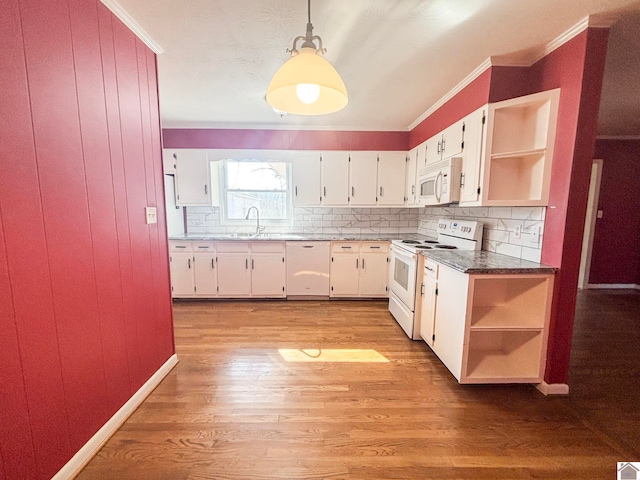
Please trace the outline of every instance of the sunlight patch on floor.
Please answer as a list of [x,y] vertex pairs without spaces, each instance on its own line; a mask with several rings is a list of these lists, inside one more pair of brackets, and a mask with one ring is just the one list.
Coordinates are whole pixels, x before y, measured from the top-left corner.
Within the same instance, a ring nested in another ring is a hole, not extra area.
[[277,349],[284,360],[288,362],[341,362],[364,363],[389,363],[388,359],[373,349]]

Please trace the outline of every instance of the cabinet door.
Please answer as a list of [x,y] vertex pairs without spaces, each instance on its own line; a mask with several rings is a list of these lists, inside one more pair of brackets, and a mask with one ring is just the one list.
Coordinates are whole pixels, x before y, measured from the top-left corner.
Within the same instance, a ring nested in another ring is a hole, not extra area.
[[427,160],[426,156],[427,150],[427,142],[424,142],[417,147],[416,148],[416,161],[417,175],[419,175],[419,170],[427,166]]
[[350,198],[350,205],[357,206],[376,205],[377,171],[377,156],[375,152],[353,152],[350,156],[349,168],[350,188],[349,192]]
[[361,253],[360,260],[361,258],[359,277],[359,291],[360,295],[368,297],[384,297],[388,296],[387,288],[388,284],[388,258],[386,253],[382,254],[370,253]]
[[292,164],[293,186],[293,200],[294,206],[319,206],[321,202],[321,178],[320,155],[316,153],[314,154],[300,154],[295,157]]
[[215,267],[215,263],[216,257],[215,253],[194,253],[194,263],[195,295],[199,297],[213,297],[217,295],[217,270]]
[[405,201],[407,206],[412,206],[416,204],[417,194],[416,196],[417,176],[417,156],[418,148],[416,147],[409,152],[407,157],[406,168],[405,191]]
[[404,206],[405,179],[406,155],[404,152],[382,152],[379,154],[378,171],[378,205],[391,205]]
[[428,165],[440,161],[442,158],[442,135],[443,134],[439,133],[426,141],[425,163]]
[[248,297],[251,293],[251,280],[250,259],[248,253],[222,253],[218,252],[217,256],[218,278],[218,292],[220,297]]
[[420,334],[426,343],[432,347],[434,334],[436,309],[436,298],[437,280],[432,276],[424,275],[423,281],[422,298],[422,303],[420,317]]
[[211,205],[210,188],[210,179],[209,164],[207,158],[206,150],[184,149],[176,150],[176,203],[181,206],[202,205]]
[[174,175],[176,171],[177,151],[173,149],[164,149],[162,154],[163,158],[163,170],[164,174]]
[[190,297],[194,295],[194,275],[193,270],[194,266],[193,255],[192,253],[170,253],[170,272],[172,295],[174,297]]
[[334,297],[343,296],[353,297],[358,296],[359,290],[360,255],[355,254],[332,254],[330,275],[331,289],[330,296]]
[[286,296],[285,287],[286,271],[284,254],[257,254],[253,253],[251,259],[251,295],[259,297],[282,297]]
[[442,132],[441,149],[443,159],[452,157],[453,156],[459,156],[462,152],[465,133],[465,124],[464,120],[461,120],[448,127]]
[[438,283],[438,292],[436,304],[436,312],[434,333],[435,337],[431,348],[459,382],[462,371],[462,363],[465,340],[465,332],[469,277],[470,276],[439,264]]
[[484,140],[484,121],[486,108],[482,107],[465,118],[464,148],[462,154],[460,204],[471,204],[479,201],[480,195],[480,171]]
[[349,156],[348,152],[329,152],[322,154],[321,168],[322,188],[322,204],[329,206],[335,205],[338,206],[347,206],[349,198]]

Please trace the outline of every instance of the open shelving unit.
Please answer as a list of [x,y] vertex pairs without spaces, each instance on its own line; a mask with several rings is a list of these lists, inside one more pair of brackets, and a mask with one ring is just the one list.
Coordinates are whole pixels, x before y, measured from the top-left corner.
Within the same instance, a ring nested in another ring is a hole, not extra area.
[[519,274],[515,275],[470,275],[470,280],[467,309],[468,315],[461,383],[533,383],[541,381],[546,350],[547,337],[553,282],[553,274]]
[[485,163],[483,205],[515,205],[519,206],[534,205],[544,205],[548,204],[549,184],[554,145],[559,95],[559,90],[552,90],[491,104],[489,111],[489,122],[487,138],[487,150]]

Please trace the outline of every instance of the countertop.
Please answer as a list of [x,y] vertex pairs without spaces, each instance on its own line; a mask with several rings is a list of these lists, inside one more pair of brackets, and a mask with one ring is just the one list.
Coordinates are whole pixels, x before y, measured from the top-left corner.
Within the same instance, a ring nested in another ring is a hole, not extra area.
[[170,236],[168,240],[181,241],[390,241],[400,237],[409,239],[422,240],[427,240],[428,238],[422,235],[416,234],[332,234],[307,234],[303,233],[297,234],[292,233],[290,234],[269,234],[257,236],[226,234],[190,234],[178,236]]
[[556,273],[557,269],[546,265],[513,257],[486,251],[442,250],[428,250],[420,253],[425,257],[464,273],[473,274],[539,274]]

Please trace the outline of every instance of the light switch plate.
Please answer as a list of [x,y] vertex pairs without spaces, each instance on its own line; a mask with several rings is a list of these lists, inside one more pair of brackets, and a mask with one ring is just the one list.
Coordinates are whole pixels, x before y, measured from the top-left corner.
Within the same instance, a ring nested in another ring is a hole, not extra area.
[[146,223],[149,224],[156,224],[157,222],[157,218],[156,207],[145,207],[146,217]]

